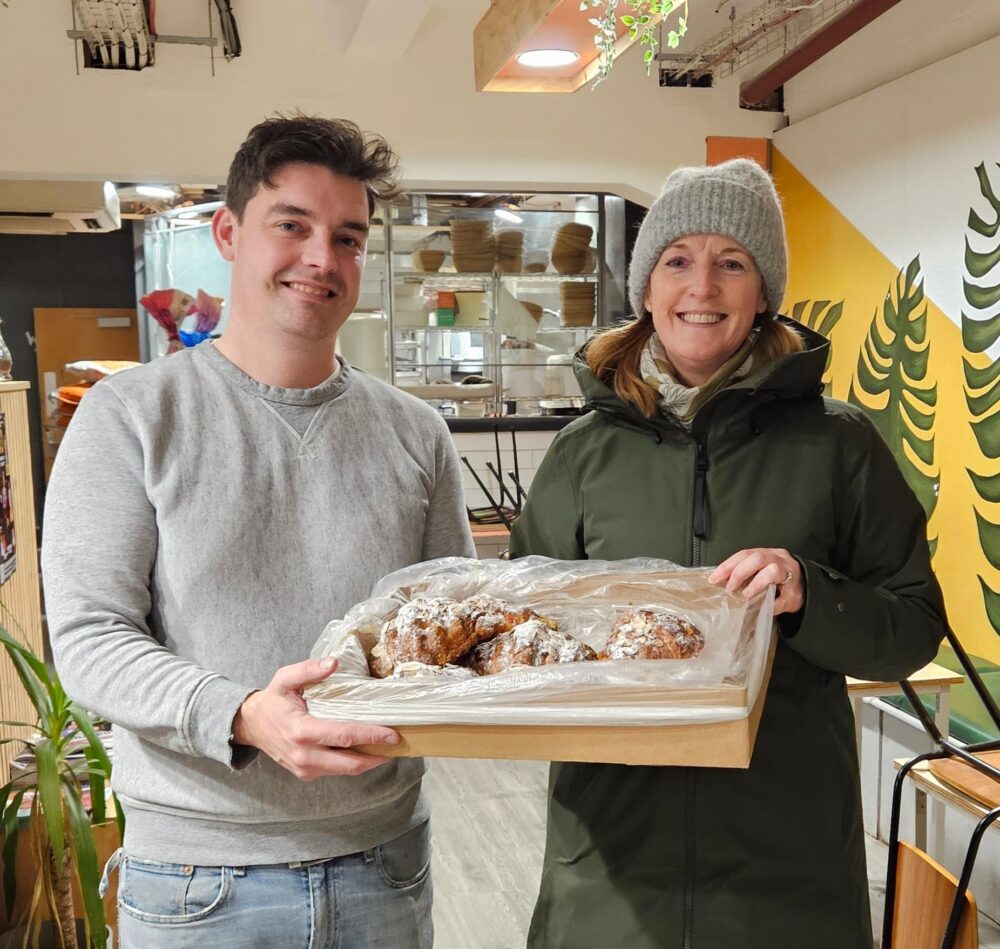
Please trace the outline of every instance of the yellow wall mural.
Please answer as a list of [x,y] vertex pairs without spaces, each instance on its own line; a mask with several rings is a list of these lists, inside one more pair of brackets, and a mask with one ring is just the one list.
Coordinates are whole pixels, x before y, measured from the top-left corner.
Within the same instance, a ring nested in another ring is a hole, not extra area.
[[[996,629],[1000,572],[983,551],[1000,520],[1000,505],[978,491],[968,470],[996,485],[1000,463],[985,453],[969,423],[975,420],[966,398],[965,358],[974,371],[986,371],[992,361],[983,353],[971,353],[964,347],[958,313],[953,320],[923,294],[919,254],[900,269],[880,251],[775,148],[771,168],[785,207],[790,257],[789,283],[783,309],[827,333],[832,342],[832,357],[827,372],[828,396],[861,404],[881,417],[875,420],[900,460],[905,476],[930,514],[928,532],[934,553],[933,565],[943,589],[952,626],[968,651],[1000,663],[1000,629]],[[962,247],[955,247],[956,274],[966,272]],[[888,347],[894,343],[901,363],[889,371]],[[984,201],[983,216],[996,221],[997,213]],[[994,430],[1000,418],[984,412]],[[964,221],[970,209],[955,208]],[[992,623],[987,608],[995,610]]]

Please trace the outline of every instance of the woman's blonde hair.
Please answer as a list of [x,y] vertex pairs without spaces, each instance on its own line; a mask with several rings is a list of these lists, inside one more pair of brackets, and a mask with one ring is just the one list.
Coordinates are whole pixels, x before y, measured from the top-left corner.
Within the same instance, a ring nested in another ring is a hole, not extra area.
[[[659,398],[657,390],[642,379],[640,371],[640,356],[654,330],[652,317],[646,310],[643,316],[626,324],[609,329],[594,337],[590,342],[585,353],[587,365],[597,378],[612,389],[619,398],[635,406],[648,418],[656,414]],[[758,340],[753,351],[755,366],[763,365],[785,354],[802,351],[805,347],[802,337],[792,328],[766,314],[760,318]]]

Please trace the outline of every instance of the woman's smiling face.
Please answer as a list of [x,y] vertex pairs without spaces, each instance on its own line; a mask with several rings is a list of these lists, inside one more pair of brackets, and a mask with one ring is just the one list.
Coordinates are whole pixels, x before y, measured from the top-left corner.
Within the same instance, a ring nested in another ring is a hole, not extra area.
[[752,328],[756,315],[766,310],[763,280],[748,250],[729,236],[715,234],[685,235],[664,249],[652,272],[644,303],[669,360],[679,377],[677,381],[693,386],[702,385],[740,348]]

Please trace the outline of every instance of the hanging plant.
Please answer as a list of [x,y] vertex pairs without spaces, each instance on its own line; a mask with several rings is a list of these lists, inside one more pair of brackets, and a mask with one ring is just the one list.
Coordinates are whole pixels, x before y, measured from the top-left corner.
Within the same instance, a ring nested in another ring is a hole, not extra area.
[[[599,52],[597,85],[609,75],[617,53],[618,31],[618,19],[628,30],[629,40],[638,40],[641,47],[645,47],[643,61],[649,76],[659,45],[658,27],[671,13],[678,12],[676,28],[667,31],[667,45],[671,48],[676,48],[687,31],[688,17],[688,0],[581,0],[580,12],[598,11],[599,15],[591,17],[589,21],[595,28],[594,42]],[[618,15],[619,6],[627,6],[629,12]]]

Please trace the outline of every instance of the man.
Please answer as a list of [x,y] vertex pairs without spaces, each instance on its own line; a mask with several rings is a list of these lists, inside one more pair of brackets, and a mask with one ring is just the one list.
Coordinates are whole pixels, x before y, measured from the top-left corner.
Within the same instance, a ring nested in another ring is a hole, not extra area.
[[379,577],[409,564],[447,555],[473,556],[455,451],[443,420],[424,404],[353,369],[334,355],[335,336],[357,303],[374,201],[395,195],[396,158],[382,138],[366,138],[353,123],[294,116],[256,125],[236,155],[227,181],[227,202],[212,221],[216,246],[232,267],[230,318],[223,338],[116,375],[88,392],[61,446],[48,490],[42,556],[52,653],[70,696],[116,724],[114,784],[128,819],[118,885],[120,937],[124,947],[431,947],[429,859],[421,761],[362,755],[350,746],[399,741],[391,729],[325,721],[308,716],[300,691],[333,671],[330,661],[304,660],[325,624],[368,595]]

